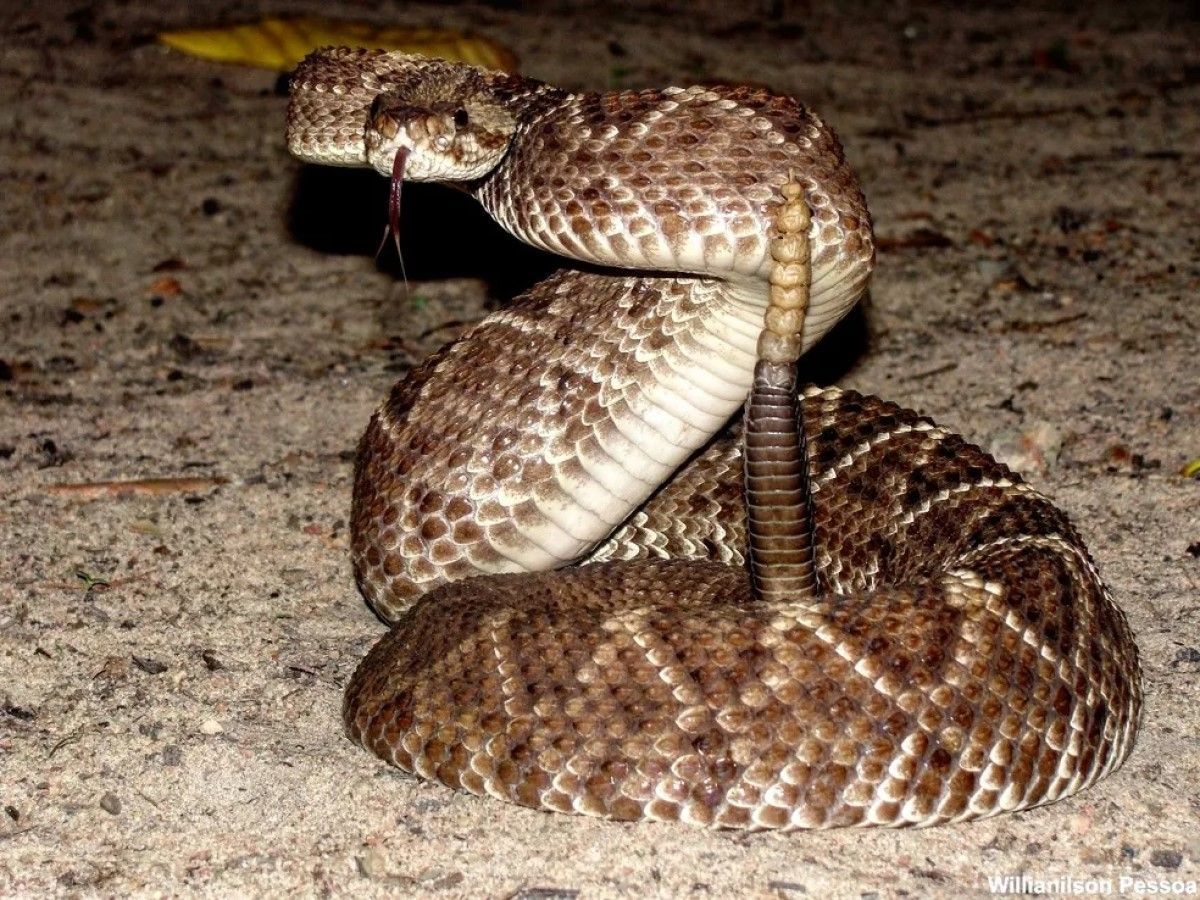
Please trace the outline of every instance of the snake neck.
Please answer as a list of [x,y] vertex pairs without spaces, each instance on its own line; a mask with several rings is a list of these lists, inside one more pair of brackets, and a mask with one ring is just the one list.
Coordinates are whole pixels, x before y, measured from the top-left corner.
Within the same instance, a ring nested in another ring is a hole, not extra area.
[[613,277],[565,269],[482,322],[398,386],[373,420],[360,447],[354,506],[355,567],[365,597],[389,621],[417,597],[441,583],[484,573],[549,570],[588,554],[718,432],[745,401],[752,377],[761,318],[753,301],[715,279]]
[[729,303],[760,323],[767,301],[767,279],[771,266],[768,238],[784,182],[796,172],[813,214],[808,236],[812,246],[813,285],[804,331],[805,349],[817,341],[848,311],[865,290],[875,259],[869,212],[835,135],[821,120],[793,99],[746,88],[692,88],[606,94],[562,94],[528,103],[504,158],[487,176],[467,187],[492,217],[515,237],[540,248],[585,264],[664,276],[700,276],[724,281]]

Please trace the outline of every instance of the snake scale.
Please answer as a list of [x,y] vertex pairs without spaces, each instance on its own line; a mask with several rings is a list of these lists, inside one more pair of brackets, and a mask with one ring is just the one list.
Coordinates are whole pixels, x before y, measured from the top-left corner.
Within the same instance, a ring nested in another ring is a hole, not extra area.
[[[771,517],[743,488],[772,453],[730,424],[751,392],[771,283],[807,288],[807,311],[791,314],[797,352],[819,339],[864,292],[875,258],[868,208],[832,131],[799,101],[754,87],[714,87],[575,94],[520,76],[382,51],[327,49],[310,56],[293,75],[288,149],[311,163],[373,167],[395,179],[447,182],[473,195],[500,225],[522,240],[575,261],[435,354],[398,383],[373,418],[358,448],[351,528],[356,581],[370,606],[393,627],[360,664],[345,695],[348,733],[387,762],[452,787],[547,810],[735,828],[932,825],[1036,806],[1074,793],[1116,768],[1133,748],[1142,697],[1135,640],[1066,515],[1002,464],[931,420],[881,399],[831,387],[784,391],[804,475],[808,587],[765,590],[757,575],[788,547],[756,537]],[[788,235],[783,190],[802,188],[805,259],[771,254]]]

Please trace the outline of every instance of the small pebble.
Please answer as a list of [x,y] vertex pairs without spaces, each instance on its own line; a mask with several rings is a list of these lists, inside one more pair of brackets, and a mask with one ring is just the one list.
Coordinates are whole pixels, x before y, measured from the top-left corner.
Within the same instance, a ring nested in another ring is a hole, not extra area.
[[386,876],[386,861],[382,853],[378,849],[372,848],[355,860],[360,874],[364,877],[378,879]]
[[137,655],[132,655],[133,662],[138,668],[147,673],[153,675],[161,674],[167,670],[167,665],[156,659]]
[[122,806],[120,799],[113,792],[106,792],[100,799],[99,804],[101,808],[112,815],[116,816],[121,812]]
[[1034,422],[1021,427],[1002,431],[991,441],[989,449],[997,459],[1019,472],[1027,474],[1044,474],[1058,462],[1063,446],[1063,435],[1060,429],[1047,422]]
[[218,721],[214,719],[210,719],[199,725],[199,730],[202,734],[209,735],[215,735],[223,732],[224,729]]
[[1153,850],[1150,855],[1150,861],[1152,865],[1162,868],[1173,870],[1179,868],[1182,863],[1182,852],[1175,850]]

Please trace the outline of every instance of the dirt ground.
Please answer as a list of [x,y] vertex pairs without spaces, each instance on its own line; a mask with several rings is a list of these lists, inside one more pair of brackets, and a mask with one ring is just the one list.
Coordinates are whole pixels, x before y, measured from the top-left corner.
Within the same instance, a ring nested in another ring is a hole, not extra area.
[[[0,55],[0,895],[403,895],[550,898],[629,896],[910,897],[986,895],[989,875],[1097,879],[1200,880],[1200,481],[1179,474],[1200,452],[1200,169],[1200,18],[1194,5],[1031,12],[1013,6],[969,12],[915,3],[683,3],[626,8],[556,3],[487,7],[329,2],[157,4],[148,0],[53,0],[6,4]],[[390,255],[373,259],[385,215],[386,182],[369,173],[302,168],[282,143],[284,99],[273,73],[192,60],[153,43],[159,29],[247,20],[265,11],[338,15],[387,23],[472,27],[513,47],[525,72],[576,89],[724,80],[762,82],[807,100],[838,129],[870,200],[882,249],[870,299],[815,354],[809,374],[913,405],[1013,461],[1072,514],[1133,626],[1143,655],[1147,704],[1139,745],[1124,769],[1082,796],[1042,810],[932,831],[746,835],[558,817],[457,794],[388,769],[343,738],[339,693],[379,626],[354,592],[346,542],[353,447],[373,407],[412,364],[553,265],[504,236],[462,197],[415,186],[405,198],[407,294]],[[127,498],[60,487],[119,479],[181,479]]]

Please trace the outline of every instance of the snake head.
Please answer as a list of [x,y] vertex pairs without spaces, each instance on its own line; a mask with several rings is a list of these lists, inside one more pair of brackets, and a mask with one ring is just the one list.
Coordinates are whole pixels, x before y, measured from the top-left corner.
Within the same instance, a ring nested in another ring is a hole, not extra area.
[[405,154],[404,177],[415,181],[466,182],[481,178],[493,169],[504,156],[516,127],[516,117],[490,97],[484,84],[472,93],[462,89],[471,85],[436,83],[432,85],[419,84],[425,90],[385,91],[376,96],[369,109],[365,131],[365,148],[368,163],[382,174],[391,175],[398,154]]
[[304,161],[328,165],[369,166],[390,176],[401,159],[406,178],[423,181],[462,182],[482,178],[501,161],[517,128],[517,114],[525,94],[553,90],[539,82],[462,63],[422,57],[400,52],[328,47],[310,54],[292,74],[287,131],[288,151]]

